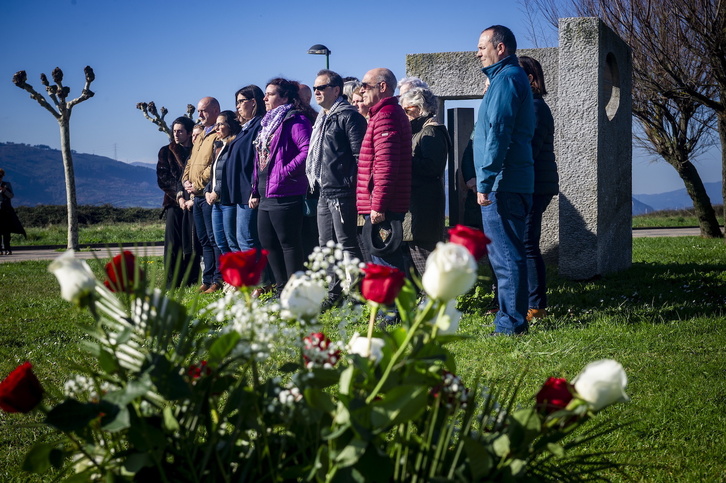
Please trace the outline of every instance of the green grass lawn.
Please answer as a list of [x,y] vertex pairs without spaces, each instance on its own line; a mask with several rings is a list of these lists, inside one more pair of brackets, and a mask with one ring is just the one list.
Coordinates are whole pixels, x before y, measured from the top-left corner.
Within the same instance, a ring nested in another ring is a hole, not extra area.
[[[633,401],[612,406],[595,419],[605,425],[626,424],[585,446],[586,450],[614,451],[616,460],[629,464],[627,475],[609,474],[613,481],[675,482],[726,481],[726,345],[726,246],[722,240],[707,240],[694,237],[633,239],[633,268],[584,283],[559,278],[553,269],[549,275],[550,315],[536,322],[527,336],[512,338],[487,338],[493,319],[481,309],[492,299],[480,283],[478,294],[465,297],[460,304],[468,308],[459,330],[470,337],[451,346],[458,364],[457,372],[466,382],[484,374],[491,385],[508,387],[526,370],[518,399],[527,405],[547,376],[573,378],[588,362],[609,357],[622,363],[629,377],[628,393]],[[57,395],[73,365],[90,363],[76,346],[82,336],[79,325],[91,322],[91,316],[60,299],[57,283],[44,262],[20,262],[0,265],[0,311],[3,315],[0,336],[0,372],[1,378],[24,360],[30,360],[51,396]],[[43,427],[31,425],[38,417],[0,413],[0,481],[29,481],[17,466],[31,443],[47,434]],[[322,316],[326,331],[335,339],[335,310]],[[359,320],[348,331],[365,331],[366,321]],[[159,266],[158,259],[145,260],[148,268]],[[91,261],[92,268],[101,276],[100,262]]]
[[[96,244],[106,244],[112,246],[122,243],[138,243],[163,241],[165,225],[161,222],[155,223],[146,222],[132,223],[115,222],[117,223],[104,223],[89,225],[80,225],[79,230],[79,242],[81,246]],[[54,224],[43,227],[26,227],[27,239],[14,234],[12,240],[12,246],[59,245],[65,247],[67,243],[67,226]]]

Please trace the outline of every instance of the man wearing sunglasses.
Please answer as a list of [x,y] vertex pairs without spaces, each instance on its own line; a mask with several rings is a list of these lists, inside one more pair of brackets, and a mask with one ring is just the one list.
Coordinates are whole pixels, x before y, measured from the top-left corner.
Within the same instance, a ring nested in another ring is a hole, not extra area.
[[[362,259],[357,239],[357,215],[355,197],[358,158],[362,140],[365,133],[367,124],[365,119],[342,95],[343,81],[340,75],[335,72],[326,69],[319,71],[313,86],[315,100],[322,110],[319,114],[313,127],[306,166],[306,174],[309,180],[310,191],[320,191],[317,208],[317,221],[320,246],[325,246],[328,241],[333,241],[341,244],[346,257]],[[342,291],[339,280],[333,276],[326,308],[337,303]]]
[[[369,106],[369,122],[362,145],[359,158],[357,187],[356,192],[358,213],[370,218],[370,222],[373,226],[383,223],[400,224],[409,208],[411,189],[412,138],[410,122],[394,94],[397,83],[394,74],[387,68],[377,68],[367,72],[363,78],[360,90],[364,105]],[[373,262],[395,267],[405,272],[403,252],[396,242],[397,247],[381,256],[372,253]]]

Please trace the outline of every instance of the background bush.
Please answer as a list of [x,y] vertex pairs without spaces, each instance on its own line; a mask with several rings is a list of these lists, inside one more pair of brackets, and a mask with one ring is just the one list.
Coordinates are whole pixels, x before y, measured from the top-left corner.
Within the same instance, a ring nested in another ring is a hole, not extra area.
[[[118,208],[108,204],[103,205],[82,205],[77,207],[79,225],[111,224],[116,223],[155,223],[160,221],[161,208]],[[18,216],[26,229],[34,227],[44,227],[50,225],[67,223],[67,209],[65,205],[40,205],[32,207],[21,206],[16,208]]]

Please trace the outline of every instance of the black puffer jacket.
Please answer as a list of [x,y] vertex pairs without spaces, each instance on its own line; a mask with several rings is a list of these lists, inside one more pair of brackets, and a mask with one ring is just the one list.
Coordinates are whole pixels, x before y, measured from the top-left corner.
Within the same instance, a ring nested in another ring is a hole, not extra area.
[[321,148],[322,154],[321,179],[321,195],[330,199],[346,197],[355,197],[357,164],[361,144],[366,131],[367,125],[365,118],[352,106],[346,102],[328,116],[324,123]]
[[549,195],[557,195],[559,192],[559,181],[554,151],[554,121],[549,107],[543,99],[541,95],[535,94],[533,99],[536,124],[534,135],[532,139],[532,149],[534,162],[535,178],[534,194]]

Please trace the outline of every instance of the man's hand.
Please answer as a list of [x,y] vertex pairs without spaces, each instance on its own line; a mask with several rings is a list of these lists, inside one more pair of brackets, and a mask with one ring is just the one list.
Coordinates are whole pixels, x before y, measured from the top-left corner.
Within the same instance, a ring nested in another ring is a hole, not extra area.
[[385,213],[380,213],[374,210],[371,210],[370,213],[371,224],[377,224],[382,222],[385,221],[386,217],[385,218]]
[[209,192],[205,193],[205,197],[208,204],[212,205],[217,201],[218,197],[216,193],[216,192],[211,191],[213,192]]
[[489,200],[489,194],[487,193],[483,193],[477,192],[477,203],[482,206],[487,206],[491,205],[494,201]]

